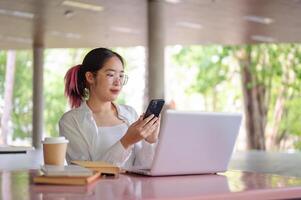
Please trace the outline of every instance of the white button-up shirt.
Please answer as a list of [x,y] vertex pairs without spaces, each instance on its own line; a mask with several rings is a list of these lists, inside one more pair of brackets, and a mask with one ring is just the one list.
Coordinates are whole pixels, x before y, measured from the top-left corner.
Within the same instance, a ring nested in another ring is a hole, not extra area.
[[130,125],[138,119],[138,115],[132,107],[124,105],[120,105],[114,104],[117,110],[118,118],[125,122],[125,123],[110,127],[97,127],[96,123],[93,117],[92,112],[85,102],[83,102],[80,107],[70,110],[63,115],[59,122],[59,131],[60,135],[66,137],[69,141],[67,149],[66,159],[69,164],[71,160],[86,160],[95,161],[99,160],[108,162],[124,168],[130,168],[134,166],[137,166],[145,168],[149,168],[152,162],[156,144],[150,144],[143,140],[137,143],[130,148],[125,149],[121,143],[120,140],[127,130]]

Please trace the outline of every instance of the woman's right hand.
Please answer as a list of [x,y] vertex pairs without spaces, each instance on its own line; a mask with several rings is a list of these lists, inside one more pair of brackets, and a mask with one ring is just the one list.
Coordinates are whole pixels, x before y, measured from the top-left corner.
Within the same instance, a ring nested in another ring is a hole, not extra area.
[[143,120],[143,115],[140,116],[138,120],[131,125],[128,129],[126,133],[120,140],[121,143],[126,150],[129,146],[130,146],[138,142],[152,134],[155,129],[157,128],[159,121],[158,122],[158,117],[155,117],[153,114],[148,117],[144,119]]

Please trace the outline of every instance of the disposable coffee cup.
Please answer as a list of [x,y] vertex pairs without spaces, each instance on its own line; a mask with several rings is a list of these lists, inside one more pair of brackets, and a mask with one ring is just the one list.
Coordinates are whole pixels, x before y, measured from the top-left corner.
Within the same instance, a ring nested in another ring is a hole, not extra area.
[[43,150],[44,162],[45,165],[56,165],[63,166],[64,164],[66,153],[68,141],[65,137],[46,137],[42,142],[43,146]]

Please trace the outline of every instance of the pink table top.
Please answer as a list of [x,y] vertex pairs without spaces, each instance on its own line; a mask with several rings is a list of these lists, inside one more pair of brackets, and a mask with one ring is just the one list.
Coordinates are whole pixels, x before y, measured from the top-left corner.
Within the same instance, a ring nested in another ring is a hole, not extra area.
[[251,172],[231,171],[217,175],[172,176],[166,177],[148,177],[126,174],[122,174],[117,178],[103,178],[86,186],[37,185],[32,183],[32,177],[34,172],[22,171],[17,171],[5,172],[0,172],[1,176],[1,195],[0,199],[6,200],[15,199],[115,199],[208,199],[284,199],[301,197],[301,178],[288,177],[275,175]]

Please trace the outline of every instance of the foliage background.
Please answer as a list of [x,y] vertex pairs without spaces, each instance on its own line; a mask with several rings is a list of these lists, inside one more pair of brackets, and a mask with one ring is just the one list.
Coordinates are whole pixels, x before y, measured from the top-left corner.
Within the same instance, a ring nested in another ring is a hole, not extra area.
[[[183,110],[219,111],[226,112],[244,112],[241,82],[241,73],[238,58],[239,51],[247,46],[230,46],[210,45],[208,46],[171,46],[166,48],[166,78],[165,89],[167,102],[172,101],[176,102],[176,109]],[[267,124],[265,136],[271,144],[270,150],[284,150],[301,149],[301,125],[300,121],[301,111],[301,91],[300,87],[301,77],[301,44],[262,44],[260,45],[252,45],[252,72],[260,84],[265,87],[269,97],[267,103],[268,111]],[[58,135],[58,121],[64,112],[69,109],[64,93],[64,76],[68,68],[80,63],[89,49],[47,49],[45,53],[44,88],[45,105],[44,116],[44,135]],[[28,50],[17,51],[13,107],[11,124],[11,142],[24,142],[31,143],[32,125],[32,52]],[[130,77],[129,82],[118,100],[119,103],[125,103],[134,107],[140,115],[144,106],[145,73],[145,47],[132,47],[130,48],[114,48],[126,59],[126,70]],[[6,58],[6,51],[0,51],[0,116],[3,108],[4,81]],[[274,127],[279,99],[283,101],[283,113],[277,130],[275,142],[270,142],[274,136],[270,134]],[[255,87],[251,83],[248,87]],[[284,92],[280,94],[281,87]]]
[[[257,87],[264,89],[265,98],[260,103],[264,104],[267,108],[267,124],[265,128],[265,136],[268,150],[287,150],[300,149],[301,124],[300,121],[301,103],[300,99],[301,91],[300,83],[301,49],[299,44],[258,44],[260,45],[236,46],[221,46],[217,45],[207,46],[195,46],[172,48],[169,49],[169,53],[172,58],[172,66],[168,69],[174,71],[178,75],[170,77],[169,81],[175,80],[189,83],[183,87],[186,92],[179,95],[187,98],[178,97],[179,90],[174,91],[170,98],[175,97],[179,105],[178,108],[183,109],[187,109],[186,102],[194,102],[193,104],[198,110],[209,111],[232,111],[243,112],[243,99],[241,87],[241,75],[239,59],[239,54],[242,49],[251,49],[251,64],[250,64],[252,76],[256,81],[250,82],[247,88]],[[197,97],[191,98],[197,93]],[[188,108],[194,109],[192,106]]]

